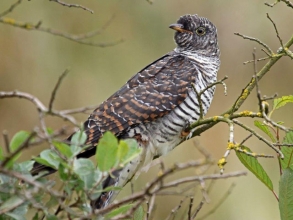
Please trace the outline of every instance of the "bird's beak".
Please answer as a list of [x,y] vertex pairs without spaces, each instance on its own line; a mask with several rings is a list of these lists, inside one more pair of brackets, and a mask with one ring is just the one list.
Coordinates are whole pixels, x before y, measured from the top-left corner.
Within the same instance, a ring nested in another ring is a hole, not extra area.
[[168,27],[170,28],[177,31],[182,33],[183,32],[191,33],[193,32],[183,29],[184,26],[181,24],[172,24]]

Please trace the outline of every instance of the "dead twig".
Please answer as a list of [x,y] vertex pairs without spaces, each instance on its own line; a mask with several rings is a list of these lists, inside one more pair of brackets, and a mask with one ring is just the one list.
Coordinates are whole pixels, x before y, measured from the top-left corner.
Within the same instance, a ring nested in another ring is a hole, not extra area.
[[54,102],[57,91],[60,86],[63,79],[68,73],[69,71],[67,68],[61,75],[58,80],[52,92],[51,97],[49,103],[48,113],[49,112],[51,112],[52,111],[53,103]]
[[84,10],[88,11],[93,14],[94,12],[94,11],[84,6],[77,4],[72,4],[63,2],[59,0],[48,0],[54,2],[55,2],[63,6],[70,7],[80,8]]
[[18,1],[11,5],[7,10],[2,12],[1,14],[0,12],[0,17],[6,16],[8,14],[12,12],[15,8],[21,4],[22,0],[18,0]]

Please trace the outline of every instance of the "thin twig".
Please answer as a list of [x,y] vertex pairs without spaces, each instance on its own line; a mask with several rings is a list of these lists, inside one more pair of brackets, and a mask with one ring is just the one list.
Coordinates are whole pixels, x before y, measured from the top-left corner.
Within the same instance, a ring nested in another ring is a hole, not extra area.
[[93,32],[89,32],[88,34],[76,35],[67,33],[57,30],[49,28],[45,28],[40,25],[42,23],[38,22],[38,23],[34,25],[30,23],[28,23],[20,22],[10,18],[1,18],[0,16],[0,23],[4,23],[5,24],[10,25],[27,30],[33,30],[48,33],[53,35],[62,37],[75,42],[86,45],[98,47],[105,47],[114,46],[125,41],[122,39],[120,39],[116,41],[107,43],[97,43],[89,41],[86,41],[83,39],[88,38],[83,36],[92,35]]
[[197,207],[194,213],[195,214],[193,214],[191,219],[194,219],[202,208],[204,204],[204,200],[202,200]]
[[192,220],[191,212],[192,210],[193,205],[194,197],[190,197],[190,201],[188,211],[188,220]]
[[94,12],[94,11],[84,6],[76,4],[71,4],[63,2],[59,0],[48,0],[51,1],[61,4],[63,6],[71,7],[80,8],[84,10],[88,11],[93,14]]
[[[271,58],[269,56],[267,57],[257,59],[257,61],[263,61]],[[251,60],[243,62],[244,65],[246,65],[246,64],[254,62],[254,60]]]
[[251,133],[260,140],[267,144],[270,147],[280,155],[280,159],[281,157],[283,160],[284,156],[283,154],[280,150],[267,140],[261,136],[252,129],[236,120],[237,119],[233,119],[233,122],[243,128]]
[[7,153],[10,154],[11,153],[10,150],[10,146],[9,148],[10,143],[8,133],[6,130],[3,130],[2,135],[3,135],[4,143],[5,148]]
[[17,6],[21,4],[22,0],[19,0],[13,4],[5,11],[1,13],[0,12],[0,17],[2,17],[12,12]]
[[182,199],[181,199],[179,203],[179,205],[178,205],[173,209],[171,211],[169,215],[166,219],[166,220],[170,220],[173,215],[173,219],[174,219],[178,211],[182,206],[182,204],[185,200],[186,198]]
[[281,45],[284,50],[284,47],[283,42],[280,36],[277,28],[275,23],[271,18],[267,12],[266,15],[267,13],[267,18],[270,20],[274,27],[275,31],[277,35],[277,39],[278,38]]
[[153,194],[150,199],[148,203],[148,206],[146,216],[146,220],[149,220],[151,216],[153,213],[155,202],[156,194]]
[[226,200],[232,192],[232,191],[236,185],[235,183],[234,184],[233,182],[227,191],[221,198],[218,202],[213,208],[212,210],[211,210],[207,213],[201,217],[197,219],[200,220],[205,219],[206,217],[214,213]]
[[243,35],[239,33],[234,33],[235,35],[240,36],[244,39],[246,39],[256,42],[264,47],[268,50],[270,55],[274,54],[273,53],[273,52],[268,45],[263,42],[260,40],[256,38],[251,37]]
[[51,97],[49,103],[48,112],[51,112],[52,111],[53,103],[54,102],[57,91],[60,86],[62,81],[67,74],[68,74],[69,70],[67,68],[61,75],[58,79],[58,80],[52,92]]
[[83,113],[88,114],[88,112],[87,111],[95,109],[99,106],[95,105],[93,106],[83,107],[74,109],[62,110],[60,110],[60,114],[66,115],[79,113]]
[[246,138],[242,140],[242,142],[238,145],[242,145],[253,136],[253,134],[249,134]]
[[90,32],[83,34],[78,35],[74,38],[77,40],[82,40],[93,37],[94,36],[101,34],[108,26],[109,28],[109,26],[112,22],[115,16],[113,14],[108,21],[100,28],[96,30],[94,30]]
[[42,102],[36,97],[28,93],[17,91],[9,91],[3,92],[5,91],[0,91],[0,99],[7,98],[13,98],[11,97],[18,98],[23,98],[28,100],[32,102],[36,107],[38,111],[43,113],[43,117],[42,115],[43,118],[45,114],[48,114],[62,118],[65,120],[69,121],[75,125],[75,126],[79,126],[76,122],[74,118],[72,116],[60,113],[59,111],[51,110],[51,112],[48,111],[48,110]]

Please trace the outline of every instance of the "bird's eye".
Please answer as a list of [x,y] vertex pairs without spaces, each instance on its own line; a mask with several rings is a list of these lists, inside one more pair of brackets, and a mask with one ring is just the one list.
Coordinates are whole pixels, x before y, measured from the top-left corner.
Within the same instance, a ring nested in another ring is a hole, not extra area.
[[204,35],[206,33],[206,29],[203,27],[198,27],[200,28],[196,29],[196,34],[200,36]]

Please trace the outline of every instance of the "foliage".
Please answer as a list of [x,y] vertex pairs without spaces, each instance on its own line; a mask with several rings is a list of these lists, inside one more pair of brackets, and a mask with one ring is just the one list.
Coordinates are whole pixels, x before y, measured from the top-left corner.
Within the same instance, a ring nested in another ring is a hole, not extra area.
[[[86,148],[85,144],[86,136],[84,132],[80,131],[74,134],[70,145],[61,142],[53,141],[53,145],[56,149],[46,149],[34,160],[40,163],[58,170],[57,177],[60,181],[62,187],[58,191],[54,191],[55,181],[49,181],[39,176],[31,176],[30,171],[33,167],[33,161],[28,161],[20,163],[17,160],[21,153],[9,158],[9,162],[5,167],[4,173],[0,174],[0,198],[1,204],[0,209],[3,219],[9,219],[9,217],[16,219],[25,219],[26,212],[34,208],[38,211],[35,217],[37,220],[43,216],[49,219],[58,219],[66,212],[68,218],[74,218],[88,215],[91,216],[92,212],[90,201],[96,199],[103,192],[102,183],[105,177],[116,169],[120,168],[131,159],[137,156],[141,152],[136,142],[127,140],[118,142],[117,138],[109,132],[105,133],[98,144],[95,163],[88,159],[80,158],[76,158],[76,155]],[[13,136],[10,146],[12,153],[29,137],[29,132],[20,131]],[[108,215],[112,217],[125,212],[125,207],[130,207],[133,205],[129,204],[112,211]],[[115,149],[111,151],[103,151],[105,146]],[[1,161],[5,161],[8,157],[2,154]],[[104,160],[110,160],[115,162],[108,163]],[[59,205],[58,212],[54,211]],[[105,190],[115,190],[115,188],[108,189]],[[72,205],[73,200],[75,201]]]

